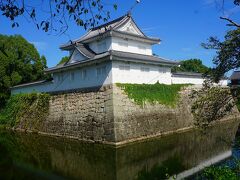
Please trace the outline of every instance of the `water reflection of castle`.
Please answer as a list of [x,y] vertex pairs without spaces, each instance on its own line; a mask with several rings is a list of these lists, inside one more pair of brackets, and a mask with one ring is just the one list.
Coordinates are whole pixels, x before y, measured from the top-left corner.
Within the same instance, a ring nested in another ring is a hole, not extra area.
[[[13,160],[8,162],[16,162],[21,171],[15,171],[14,176],[19,176],[19,173],[27,174],[32,173],[37,176],[44,174],[43,171],[49,172],[45,175],[78,179],[94,179],[98,176],[98,179],[141,179],[141,177],[154,177],[163,178],[167,173],[170,175],[181,173],[179,177],[183,177],[201,169],[202,165],[215,163],[231,155],[231,144],[234,139],[239,123],[234,121],[212,127],[204,134],[196,130],[172,135],[145,142],[129,144],[116,149],[108,145],[97,144],[79,143],[79,141],[35,135],[27,135],[25,134],[15,135],[11,138],[12,135],[1,134],[0,144],[7,147],[8,151],[8,155],[1,155],[1,157],[11,157]],[[30,169],[21,168],[18,164],[23,164],[33,168]],[[0,178],[4,178],[1,174]],[[8,138],[4,139],[5,135]],[[33,173],[32,169],[35,169]],[[6,142],[11,140],[11,142]]]

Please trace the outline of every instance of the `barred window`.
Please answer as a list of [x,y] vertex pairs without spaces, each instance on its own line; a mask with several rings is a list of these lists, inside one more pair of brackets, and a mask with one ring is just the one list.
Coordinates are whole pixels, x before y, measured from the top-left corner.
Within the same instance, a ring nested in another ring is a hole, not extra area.
[[106,66],[101,66],[103,67],[97,67],[96,70],[96,75],[98,76],[105,75],[107,73]]
[[130,66],[128,65],[119,65],[119,70],[126,71],[130,71]]
[[159,68],[159,73],[163,74],[167,72],[166,68]]
[[141,71],[144,72],[149,72],[150,70],[150,68],[145,67],[141,67]]
[[74,72],[71,72],[70,75],[70,80],[73,81],[74,81],[74,76],[75,76]]
[[84,79],[82,80],[86,79],[87,73],[86,69],[82,69],[80,72],[81,79]]

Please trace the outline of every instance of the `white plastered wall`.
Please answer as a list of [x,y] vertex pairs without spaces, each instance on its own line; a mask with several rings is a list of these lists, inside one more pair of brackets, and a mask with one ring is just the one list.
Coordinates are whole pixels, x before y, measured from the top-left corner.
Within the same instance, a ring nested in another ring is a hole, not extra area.
[[172,84],[192,84],[201,85],[203,83],[204,79],[200,77],[194,77],[178,76],[173,76],[172,79]]
[[[202,85],[204,81],[204,78],[200,77],[184,76],[184,75],[182,76],[172,76],[171,80],[172,82],[172,84],[187,84]],[[222,86],[226,86],[228,85],[228,81],[226,80],[220,80],[218,84],[215,85],[219,85]]]
[[109,37],[98,41],[96,41],[89,43],[89,45],[90,49],[91,49],[96,53],[101,53],[111,50],[112,42],[111,38]]
[[[112,64],[112,79],[113,83],[123,83],[144,84],[142,83],[149,84],[153,84],[157,82],[165,84],[171,84],[171,74],[170,67],[162,67],[154,65],[150,65],[137,63],[130,63],[118,61],[113,61]],[[149,69],[149,73],[141,70],[143,67]],[[130,66],[129,70],[121,68],[125,66],[126,67]]]
[[112,44],[111,49],[113,50],[127,52],[141,54],[148,55],[152,55],[152,46],[150,44],[138,42],[139,41],[127,40],[121,38],[113,37],[112,38]]

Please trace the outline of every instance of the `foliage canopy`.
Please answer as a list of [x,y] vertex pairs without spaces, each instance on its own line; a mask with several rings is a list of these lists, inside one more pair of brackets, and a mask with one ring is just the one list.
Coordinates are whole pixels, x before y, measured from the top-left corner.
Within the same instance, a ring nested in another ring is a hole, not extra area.
[[215,49],[217,54],[216,55],[213,60],[214,65],[215,63],[215,68],[213,68],[212,76],[214,81],[218,82],[223,75],[227,72],[232,69],[239,68],[240,66],[240,28],[237,28],[239,29],[228,31],[225,37],[223,42],[222,40],[222,42],[215,37],[210,37],[207,43],[202,44],[204,48],[209,49]]
[[66,63],[69,59],[69,57],[67,56],[66,56],[62,57],[63,58],[59,61],[58,65]]
[[195,125],[201,129],[206,129],[211,123],[221,119],[222,118],[229,114],[234,106],[234,101],[231,92],[229,88],[224,88],[216,86],[213,86],[211,80],[207,79],[203,82],[203,87],[199,90],[193,90],[191,96],[192,99],[193,97],[194,102],[193,102],[191,110],[195,121]]
[[[228,17],[220,17],[220,19],[222,19],[228,22],[227,26],[229,26],[234,27],[234,28],[228,31],[225,36],[223,41],[221,41],[216,37],[213,36],[209,38],[207,43],[202,43],[202,46],[207,49],[212,49],[216,51],[216,55],[213,60],[213,62],[215,65],[211,73],[212,79],[214,82],[218,82],[224,74],[230,70],[235,69],[240,67],[240,24]],[[240,6],[240,0],[233,0],[234,5],[239,6]],[[222,1],[223,7],[224,5],[224,0]]]
[[30,43],[21,36],[19,35],[10,36],[0,35],[0,93],[0,107],[4,105],[10,93],[10,87],[22,83],[26,83],[46,78],[45,77],[44,72],[44,68],[46,68],[46,59],[44,56],[40,56],[34,45]]
[[199,59],[190,59],[188,60],[184,60],[180,62],[180,67],[174,67],[172,68],[172,72],[191,72],[202,73],[206,73],[211,69],[204,65],[203,65],[201,60]]

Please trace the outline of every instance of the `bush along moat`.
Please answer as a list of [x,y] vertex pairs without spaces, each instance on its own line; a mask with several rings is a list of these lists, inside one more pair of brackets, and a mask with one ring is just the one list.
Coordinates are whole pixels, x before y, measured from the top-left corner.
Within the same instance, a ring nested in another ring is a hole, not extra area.
[[[39,93],[32,93],[30,94],[22,94],[12,95],[5,106],[0,112],[0,124],[5,127],[12,127],[16,126],[27,117],[27,119],[32,119],[32,122],[28,122],[30,126],[36,126],[37,128],[38,123],[44,120],[47,116],[49,108],[49,104],[50,96],[49,94]],[[27,128],[29,127],[24,127]]]

